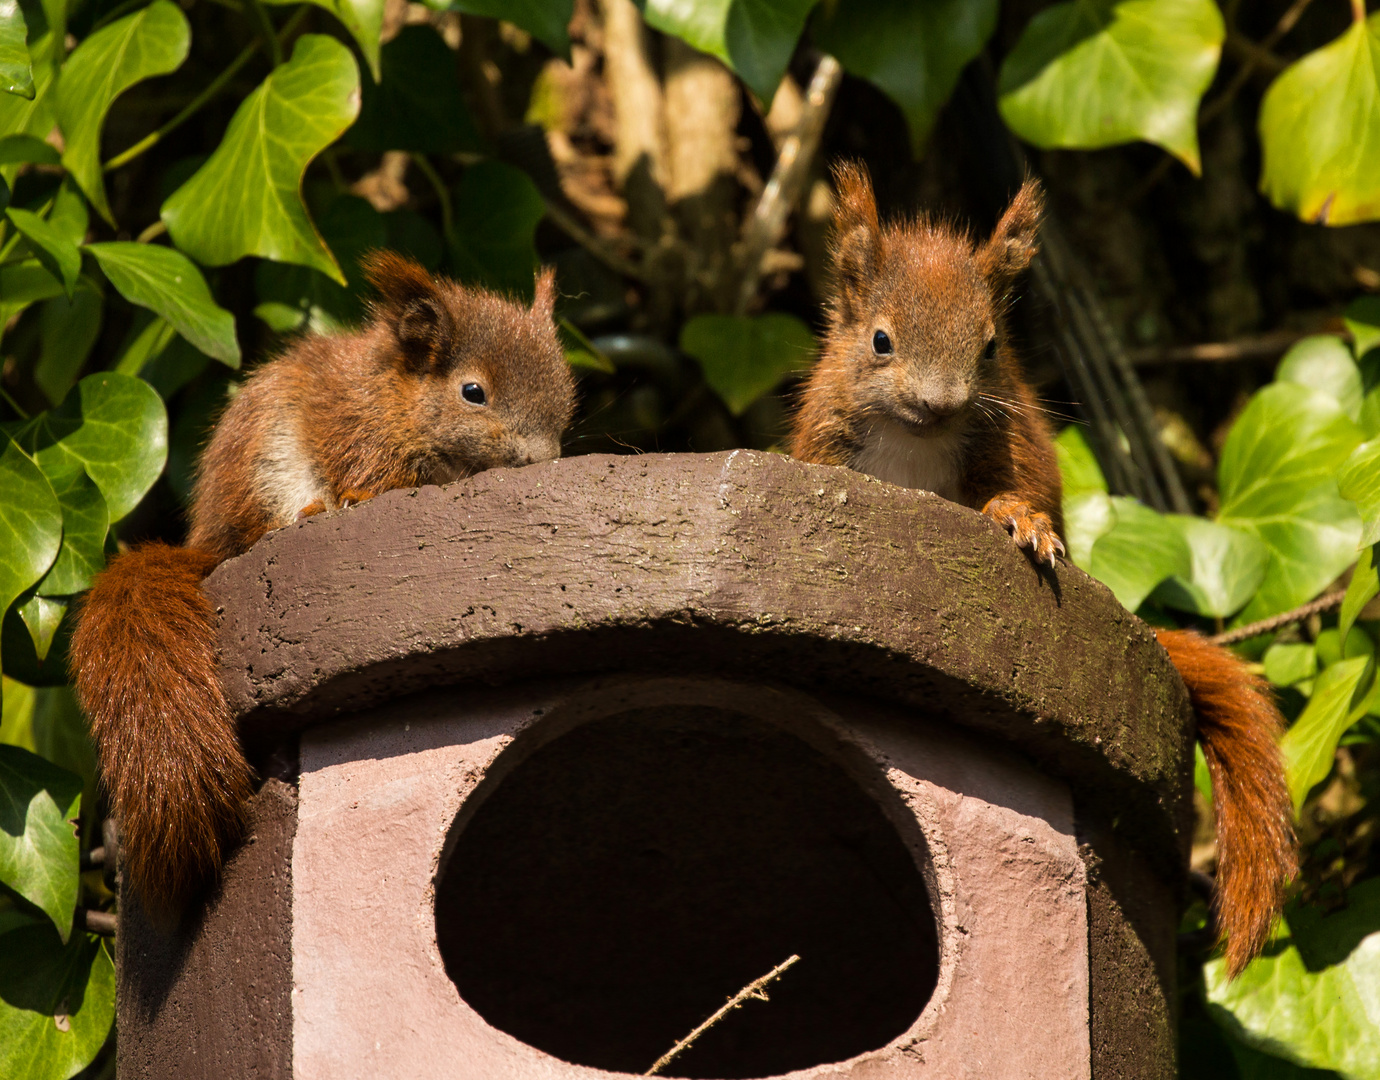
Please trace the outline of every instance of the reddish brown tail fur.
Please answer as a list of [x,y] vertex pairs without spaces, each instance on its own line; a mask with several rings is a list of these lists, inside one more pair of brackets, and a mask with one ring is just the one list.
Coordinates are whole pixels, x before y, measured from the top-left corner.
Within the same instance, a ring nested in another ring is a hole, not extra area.
[[1229,975],[1235,977],[1262,948],[1283,903],[1285,884],[1298,870],[1291,805],[1277,740],[1284,723],[1265,680],[1251,673],[1245,662],[1223,647],[1214,645],[1192,630],[1156,630],[1156,634],[1187,687],[1198,721],[1198,732],[1213,784],[1218,852],[1216,907]]
[[91,721],[101,773],[121,827],[124,879],[154,916],[169,919],[215,877],[228,850],[239,837],[244,803],[252,791],[252,774],[238,743],[217,673],[214,611],[200,583],[220,559],[203,551],[150,542],[114,558],[84,599],[71,648],[77,693]]

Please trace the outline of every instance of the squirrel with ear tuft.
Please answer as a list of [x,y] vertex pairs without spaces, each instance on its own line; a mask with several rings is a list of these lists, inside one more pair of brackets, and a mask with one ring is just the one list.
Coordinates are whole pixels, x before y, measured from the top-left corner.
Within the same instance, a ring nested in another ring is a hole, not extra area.
[[574,412],[574,383],[553,326],[554,275],[541,272],[530,309],[493,294],[434,278],[420,265],[394,253],[372,253],[363,265],[376,294],[366,323],[358,332],[302,338],[247,379],[220,419],[198,464],[186,547],[147,542],[115,557],[82,601],[71,645],[72,680],[91,723],[102,775],[121,829],[125,879],[154,917],[170,921],[217,876],[229,850],[238,840],[254,777],[238,742],[216,669],[216,616],[200,582],[220,562],[245,551],[264,534],[316,513],[342,508],[392,489],[449,482],[496,466],[514,467],[559,457],[561,438]]
[[[1043,196],[1036,180],[1026,180],[987,241],[979,243],[947,224],[924,218],[881,225],[869,175],[858,165],[844,164],[835,169],[838,203],[833,228],[833,289],[824,351],[806,382],[790,435],[791,454],[804,461],[846,466],[899,485],[926,490],[979,511],[1005,528],[1039,565],[1063,556],[1060,475],[1049,426],[1004,332],[1004,312],[1014,283],[1036,252]],[[1267,684],[1233,654],[1189,630],[1155,630],[1188,691],[1213,785],[1219,858],[1214,905],[1232,977],[1263,947],[1297,865],[1292,810],[1276,740],[1284,724]]]

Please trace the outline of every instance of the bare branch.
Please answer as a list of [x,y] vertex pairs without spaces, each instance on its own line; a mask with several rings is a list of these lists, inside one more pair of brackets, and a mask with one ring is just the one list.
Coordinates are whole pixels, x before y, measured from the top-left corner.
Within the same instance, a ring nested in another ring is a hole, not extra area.
[[1346,594],[1346,589],[1338,589],[1299,607],[1272,617],[1245,625],[1227,632],[1213,636],[1209,640],[1216,645],[1231,645],[1305,620],[1316,614],[1327,612],[1340,607]]

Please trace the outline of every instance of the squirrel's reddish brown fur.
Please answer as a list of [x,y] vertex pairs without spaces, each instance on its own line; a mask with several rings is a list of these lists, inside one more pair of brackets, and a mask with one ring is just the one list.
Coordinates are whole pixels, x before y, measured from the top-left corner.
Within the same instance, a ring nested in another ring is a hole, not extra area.
[[121,827],[124,879],[154,915],[171,918],[213,879],[241,832],[243,804],[252,790],[253,774],[240,748],[218,677],[214,612],[199,583],[217,564],[300,517],[347,506],[394,488],[446,482],[495,466],[516,466],[560,456],[560,438],[573,413],[574,385],[553,325],[554,281],[550,271],[540,274],[532,307],[430,276],[419,264],[390,253],[375,253],[366,262],[366,275],[378,293],[365,326],[353,333],[303,338],[252,374],[224,412],[199,463],[186,548],[150,542],[117,556],[98,578],[82,604],[71,648],[74,683],[92,724],[102,777]]
[[[869,177],[855,164],[835,169],[838,200],[833,233],[834,286],[824,350],[805,385],[790,437],[792,455],[805,461],[847,466],[894,483],[928,490],[987,514],[1010,531],[1017,544],[1051,567],[1062,553],[1061,482],[1050,429],[1004,332],[1004,309],[1014,281],[1035,254],[1042,199],[1038,183],[1026,181],[986,242],[978,243],[947,223],[926,219],[881,225]],[[1233,654],[1188,631],[1161,631],[1157,635],[1189,691],[1214,786],[1219,858],[1215,904],[1232,976],[1261,949],[1282,903],[1285,883],[1297,870],[1290,803],[1276,740],[1283,721],[1266,685]]]

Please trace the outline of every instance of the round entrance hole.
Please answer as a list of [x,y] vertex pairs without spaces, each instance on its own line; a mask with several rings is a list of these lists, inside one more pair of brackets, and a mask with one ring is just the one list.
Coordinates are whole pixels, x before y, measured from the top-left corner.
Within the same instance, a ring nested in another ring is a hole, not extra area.
[[585,724],[537,749],[493,789],[455,839],[436,886],[436,920],[440,954],[463,999],[491,1025],[567,1062],[639,1074],[740,989],[795,953],[802,958],[769,989],[770,1001],[750,1001],[713,1027],[665,1071],[675,1077],[759,1078],[844,1059],[884,1045],[911,1026],[932,994],[939,973],[936,921],[926,886],[913,857],[882,810],[839,765],[793,734],[751,716],[701,706],[635,710]]

